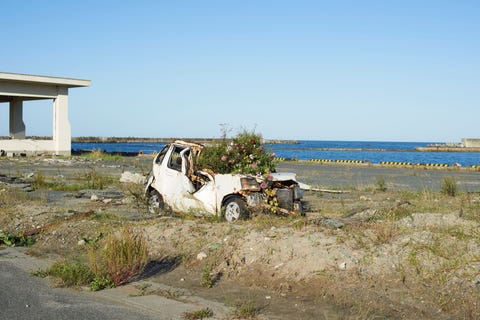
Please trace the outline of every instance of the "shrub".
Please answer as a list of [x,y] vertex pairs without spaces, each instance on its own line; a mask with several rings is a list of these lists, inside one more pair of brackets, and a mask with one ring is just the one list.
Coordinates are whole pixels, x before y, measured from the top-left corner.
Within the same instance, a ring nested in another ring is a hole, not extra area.
[[441,190],[442,194],[443,194],[454,197],[458,194],[457,185],[457,183],[455,177],[449,176],[451,177],[444,177],[441,184]]
[[243,131],[234,138],[230,140],[224,139],[217,143],[205,146],[200,155],[196,161],[196,167],[203,169],[209,169],[219,173],[231,173],[260,174],[260,175],[276,171],[274,160],[275,154],[267,152],[261,143],[261,135],[247,131]]
[[143,271],[148,261],[148,253],[146,241],[142,234],[134,231],[130,225],[123,229],[119,235],[110,235],[105,240],[105,246],[98,250],[91,249],[89,253],[90,263],[90,268],[95,275],[98,283],[105,283],[109,284],[109,280],[116,286],[123,284],[129,281],[134,277]]

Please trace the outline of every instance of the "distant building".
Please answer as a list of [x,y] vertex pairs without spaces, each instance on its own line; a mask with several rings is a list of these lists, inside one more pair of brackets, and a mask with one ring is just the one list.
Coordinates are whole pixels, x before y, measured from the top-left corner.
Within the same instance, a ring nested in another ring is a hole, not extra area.
[[468,148],[480,148],[480,139],[462,138],[462,146]]
[[[91,81],[77,79],[10,73],[0,72],[0,108],[2,103],[9,103],[9,139],[5,140],[0,140],[0,154],[42,154],[46,153],[60,155],[71,155],[71,132],[70,123],[68,115],[68,88],[85,87],[90,85]],[[53,100],[53,136],[51,140],[40,140],[26,139],[26,128],[23,118],[23,102],[29,100],[43,100],[48,99]]]

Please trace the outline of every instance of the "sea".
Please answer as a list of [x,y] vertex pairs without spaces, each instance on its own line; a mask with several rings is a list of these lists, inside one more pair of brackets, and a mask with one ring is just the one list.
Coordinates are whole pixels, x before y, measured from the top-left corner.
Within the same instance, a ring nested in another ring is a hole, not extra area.
[[[276,154],[278,158],[302,160],[357,161],[367,162],[374,164],[379,164],[383,162],[398,162],[425,165],[446,165],[450,166],[457,165],[465,167],[480,166],[480,152],[424,152],[416,151],[415,147],[423,147],[435,143],[429,142],[388,142],[356,141],[332,141],[310,140],[297,140],[296,143],[274,143],[265,145],[266,149]],[[76,152],[99,150],[110,153],[119,153],[136,154],[140,153],[149,154],[158,152],[164,147],[165,143],[134,142],[122,143],[84,143],[74,142],[71,149]]]

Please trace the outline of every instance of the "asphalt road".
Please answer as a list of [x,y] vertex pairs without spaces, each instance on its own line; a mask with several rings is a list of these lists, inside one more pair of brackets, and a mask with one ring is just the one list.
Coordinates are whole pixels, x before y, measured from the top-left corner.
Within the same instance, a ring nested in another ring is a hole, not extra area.
[[431,169],[419,168],[401,168],[376,166],[354,165],[324,164],[320,164],[304,162],[281,162],[277,168],[278,171],[287,172],[295,172],[299,181],[316,186],[327,188],[356,188],[360,189],[370,186],[376,186],[378,178],[383,178],[388,189],[399,190],[421,191],[426,190],[440,190],[444,177],[454,177],[460,191],[469,192],[480,192],[480,171],[429,168]]
[[[92,292],[76,292],[70,289],[50,288],[48,280],[32,276],[24,269],[28,268],[28,258],[17,255],[12,256],[11,249],[0,250],[0,281],[1,285],[0,296],[0,319],[5,320],[27,319],[31,320],[40,319],[63,320],[98,319],[168,319],[159,315],[149,315],[138,310],[133,310],[114,301],[109,301]],[[20,268],[19,262],[25,262]]]
[[69,288],[55,288],[50,285],[49,280],[32,276],[30,272],[46,268],[53,262],[48,260],[35,258],[26,254],[26,248],[5,247],[0,249],[0,320],[15,320],[26,319],[30,320],[43,319],[53,320],[130,319],[148,320],[152,319],[163,320],[183,319],[186,313],[200,310],[207,307],[215,313],[212,319],[227,319],[230,309],[222,303],[202,298],[191,294],[184,300],[172,299],[155,294],[138,295],[137,285],[147,285],[153,289],[173,290],[171,288],[146,280],[96,292],[76,290]]
[[[362,188],[376,185],[378,178],[382,177],[385,181],[387,188],[416,191],[427,190],[439,190],[443,179],[448,176],[456,179],[460,191],[471,192],[480,192],[480,171],[475,171],[464,169],[445,168],[389,167],[376,165],[324,164],[305,161],[287,161],[278,163],[277,172],[295,172],[299,181],[318,187],[327,188]],[[2,158],[0,162],[0,174],[20,177],[33,174],[37,170],[47,176],[63,175],[67,177],[84,174],[95,170],[97,173],[120,177],[123,171],[132,171],[140,173],[147,173],[151,168],[152,157],[126,157],[119,161],[102,161],[84,160],[77,158],[70,160],[43,158]]]

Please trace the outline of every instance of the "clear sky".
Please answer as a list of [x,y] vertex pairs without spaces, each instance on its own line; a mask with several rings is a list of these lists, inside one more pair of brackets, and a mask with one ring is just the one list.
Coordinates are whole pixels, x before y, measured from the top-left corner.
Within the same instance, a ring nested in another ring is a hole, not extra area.
[[[266,138],[328,140],[419,141],[459,142],[462,137],[480,138],[480,1],[444,0],[386,1],[227,0],[121,1],[84,0],[80,1],[0,0],[0,71],[87,79],[92,81],[91,87],[70,89],[70,117],[73,136],[204,137],[220,137],[223,123],[235,133],[243,128],[254,129]],[[24,103],[24,116],[28,135],[52,135],[51,101]],[[8,135],[8,103],[0,105],[0,135]]]

